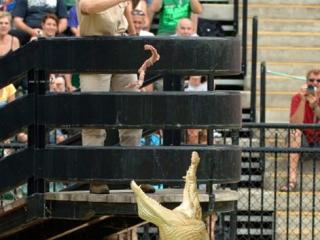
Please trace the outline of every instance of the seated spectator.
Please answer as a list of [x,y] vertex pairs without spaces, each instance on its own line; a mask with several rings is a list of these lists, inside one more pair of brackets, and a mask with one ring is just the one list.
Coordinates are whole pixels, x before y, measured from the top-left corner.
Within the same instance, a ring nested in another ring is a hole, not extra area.
[[68,19],[68,26],[70,31],[72,35],[78,37],[80,36],[80,32],[78,20],[77,15],[76,7],[74,6],[70,9]]
[[191,20],[187,18],[184,18],[180,20],[179,21],[176,28],[176,34],[175,32],[174,36],[187,37],[198,37],[198,36],[194,29],[194,25],[192,21],[193,20]]
[[15,6],[15,1],[13,0],[0,0],[0,11],[4,11],[11,12]]
[[[291,100],[290,115],[290,123],[294,124],[313,123],[320,123],[320,105],[319,101],[320,93],[320,70],[315,69],[309,71],[306,76],[307,80],[305,85],[303,85],[299,92],[293,96]],[[306,129],[302,130],[296,129],[292,134],[290,145],[292,147],[298,147],[302,146],[307,147],[320,147],[320,129]],[[281,191],[292,191],[296,189],[297,181],[297,176],[298,162],[300,158],[300,154],[292,153],[294,154],[290,154],[290,160],[289,179],[288,183],[280,188]]]
[[143,30],[143,28],[145,25],[146,14],[141,10],[134,9],[131,14],[132,16],[133,23],[137,34],[139,36],[154,36],[154,34],[148,31]]
[[58,22],[58,33],[62,33],[66,30],[67,26],[67,16],[68,18],[66,7],[63,0],[58,0],[54,1],[48,0],[44,0],[40,1],[36,0],[17,0],[15,9],[13,10],[14,22],[17,29],[12,31],[12,34],[18,37],[22,45],[29,41],[31,37],[39,36],[41,33],[41,21],[45,15],[49,13],[57,15],[59,19]]
[[[193,144],[191,145],[202,144],[207,144],[207,130],[205,129],[187,129],[187,144]],[[184,90],[189,92],[192,91],[207,91],[207,83],[206,81],[202,83],[201,80],[201,76],[190,76],[188,83],[188,87]]]
[[200,14],[202,11],[202,6],[199,0],[181,0],[177,1],[167,0],[153,0],[149,8],[150,20],[155,13],[159,12],[159,20],[158,35],[171,35],[175,33],[177,23],[180,19],[185,18],[190,18],[192,13],[196,14]]
[[[66,90],[65,84],[66,86],[64,75],[58,74],[51,74],[50,77],[50,91],[53,92],[58,92],[62,93],[67,91]],[[49,132],[49,143],[54,144],[54,143],[58,144],[64,141],[67,137],[63,132],[61,129],[54,129]]]
[[19,45],[19,40],[15,37],[9,34],[9,32],[11,28],[11,14],[7,12],[0,12],[0,58],[1,58],[12,52],[18,48],[19,48],[20,44]]
[[[9,85],[1,89],[0,90],[0,108],[4,107],[7,104],[15,100],[15,97],[16,89],[13,84],[9,84]],[[27,141],[27,134],[21,132],[19,133],[18,133],[16,137],[19,142],[26,143]],[[4,154],[2,155],[6,156],[10,155],[13,151],[13,149],[9,149],[9,148],[4,150]],[[8,139],[3,142],[7,144],[8,144],[12,141],[9,139]],[[1,23],[1,18],[0,21]]]
[[15,97],[16,89],[13,84],[11,84],[1,89],[0,90],[0,108],[11,102],[15,100]]
[[143,12],[144,14],[144,22],[142,26],[142,30],[143,28],[144,30],[149,28],[150,23],[150,19],[148,15],[148,6],[146,0],[138,0],[138,1],[135,5],[135,1],[133,1],[133,9],[135,10],[139,10]]
[[[57,16],[54,14],[48,14],[43,17],[41,27],[42,27],[41,31],[38,36],[32,37],[31,40],[35,40],[39,37],[49,38],[54,37],[55,37],[58,31],[58,24],[59,20]],[[75,90],[75,88],[72,84],[71,78],[71,74],[63,74],[64,80],[65,80],[66,88],[68,92],[71,92]]]
[[193,24],[191,20],[187,18],[184,18],[180,20],[179,21],[176,28],[176,32],[173,36],[190,37],[194,37],[199,36],[195,33],[194,29]]

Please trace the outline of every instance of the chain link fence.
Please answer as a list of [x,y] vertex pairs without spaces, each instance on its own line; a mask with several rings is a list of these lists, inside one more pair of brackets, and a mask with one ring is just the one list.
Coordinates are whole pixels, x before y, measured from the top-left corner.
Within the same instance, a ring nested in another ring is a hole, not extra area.
[[[230,239],[245,240],[283,240],[314,240],[319,239],[320,229],[317,227],[320,221],[320,179],[318,174],[320,167],[318,160],[320,156],[320,149],[318,144],[320,140],[320,126],[315,124],[311,125],[264,124],[247,123],[239,130],[214,129],[214,144],[218,145],[223,144],[229,145],[233,144],[242,146],[242,170],[241,181],[235,185],[224,185],[214,186],[218,188],[230,188],[239,190],[240,197],[236,211],[232,213],[220,214],[216,226],[216,239],[226,240]],[[158,230],[152,224],[138,228],[137,234],[139,239],[159,239]],[[232,227],[236,227],[234,232]]]
[[[235,186],[220,186],[237,188],[240,194],[237,212],[233,214],[225,214],[220,217],[220,225],[225,226],[223,231],[226,232],[232,221],[236,222],[237,229],[235,238],[241,240],[261,239],[288,240],[304,239],[313,240],[319,239],[320,229],[317,227],[320,221],[319,203],[320,199],[320,179],[318,175],[320,153],[319,142],[320,126],[315,124],[305,125],[271,124],[245,124],[238,133],[239,145],[243,147],[242,160],[242,171],[241,182]],[[216,143],[232,143],[231,132],[221,130],[222,137],[215,140]],[[227,234],[220,239],[229,239]]]

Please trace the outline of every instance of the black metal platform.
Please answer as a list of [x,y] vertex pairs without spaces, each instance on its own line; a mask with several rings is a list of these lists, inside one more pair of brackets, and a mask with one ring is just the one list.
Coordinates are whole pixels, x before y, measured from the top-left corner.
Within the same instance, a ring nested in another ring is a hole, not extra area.
[[[151,94],[109,93],[88,94],[84,93],[64,94],[51,94],[46,92],[49,73],[135,73],[150,54],[144,50],[144,44],[150,44],[156,47],[161,56],[160,60],[150,68],[147,72],[164,75],[165,90],[177,90],[184,75],[208,75],[208,89],[213,90],[213,80],[215,76],[239,74],[241,70],[241,54],[240,40],[236,38],[168,38],[108,37],[41,39],[30,43],[0,60],[0,88],[21,78],[21,76],[28,75],[28,95],[9,104],[0,110],[0,140],[4,139],[18,131],[23,127],[28,127],[29,140],[27,148],[0,160],[0,194],[28,181],[28,198],[21,202],[16,202],[12,209],[0,211],[0,238],[17,239],[55,239],[54,236],[68,232],[65,239],[99,239],[108,234],[119,231],[115,226],[123,228],[138,224],[142,221],[135,217],[127,217],[136,215],[136,204],[131,201],[108,201],[113,195],[99,197],[92,199],[90,194],[81,192],[77,195],[88,199],[64,198],[60,196],[76,196],[78,193],[46,193],[46,181],[88,182],[95,180],[111,183],[127,184],[133,179],[139,182],[166,183],[181,182],[190,163],[191,151],[199,151],[201,161],[198,172],[198,181],[210,184],[215,183],[234,183],[240,181],[240,148],[233,146],[172,146],[181,144],[179,138],[165,142],[169,147],[91,147],[50,146],[46,142],[46,128],[66,125],[75,127],[110,128],[164,128],[164,136],[169,136],[168,132],[188,128],[209,128],[209,137],[213,134],[211,127],[238,129],[241,123],[241,101],[239,93],[213,92],[198,93],[168,92]],[[218,195],[211,194],[210,190],[202,204],[204,211],[230,211],[235,208],[235,197],[218,201]],[[170,208],[176,206],[181,200],[181,193],[174,201],[164,200],[163,203]],[[70,229],[81,228],[69,234]]]
[[[113,221],[122,219],[123,224],[135,225],[142,221],[137,218],[137,207],[133,193],[129,190],[116,190],[107,195],[101,194],[90,194],[84,191],[36,194],[25,200],[21,200],[0,210],[0,239],[30,239],[30,235],[34,239],[46,239],[65,232],[68,239],[75,239],[81,236],[81,226],[85,223],[90,223],[86,227],[96,228],[103,220],[104,230],[101,228],[99,234],[107,235],[112,233],[112,227],[117,225],[116,233],[121,227]],[[202,192],[199,193],[199,199],[204,212],[206,214],[210,204],[215,208],[210,211],[222,212],[231,211],[234,209],[238,196],[237,192],[231,191],[216,191],[213,195],[214,202],[210,203],[209,195]],[[172,209],[180,204],[183,198],[181,189],[167,189],[159,190],[150,196],[168,208]],[[94,230],[91,235],[97,234]],[[98,239],[96,238],[82,238],[85,239]],[[60,223],[58,227],[58,219]],[[62,237],[58,239],[66,239]],[[78,227],[78,229],[72,230]]]

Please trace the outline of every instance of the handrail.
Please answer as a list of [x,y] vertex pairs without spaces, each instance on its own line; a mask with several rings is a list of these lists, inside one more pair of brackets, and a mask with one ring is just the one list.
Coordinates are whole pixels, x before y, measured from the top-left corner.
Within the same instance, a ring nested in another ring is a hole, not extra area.
[[247,72],[247,42],[248,32],[247,28],[248,24],[248,0],[243,0],[243,6],[242,11],[243,9],[242,16],[242,71],[244,76],[246,76]]
[[252,50],[251,69],[251,86],[250,105],[250,113],[251,111],[250,117],[252,122],[256,122],[256,84],[257,64],[258,44],[258,18],[256,15],[253,19],[252,42]]
[[235,35],[237,35],[239,30],[239,0],[234,0],[234,19],[233,24],[235,32]]
[[[5,86],[12,82],[22,75],[33,69],[38,69],[53,72],[88,72],[111,73],[136,73],[138,69],[149,55],[144,49],[144,44],[150,44],[156,47],[161,56],[160,60],[148,70],[151,73],[159,74],[163,73],[190,74],[199,74],[204,75],[212,72],[216,75],[235,74],[241,73],[240,64],[240,40],[236,38],[220,38],[204,37],[200,38],[158,37],[88,37],[84,38],[62,38],[42,39],[32,42],[1,59],[0,60],[0,88]],[[183,61],[180,60],[183,55]]]
[[262,62],[260,66],[260,121],[261,123],[265,123],[266,119],[266,70],[266,63],[264,62]]

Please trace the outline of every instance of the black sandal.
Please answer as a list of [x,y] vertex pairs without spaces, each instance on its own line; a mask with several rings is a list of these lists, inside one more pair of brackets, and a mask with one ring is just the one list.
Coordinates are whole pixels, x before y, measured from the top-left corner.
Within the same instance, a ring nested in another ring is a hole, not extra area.
[[295,191],[297,186],[296,182],[290,182],[280,188],[280,191],[283,192]]

